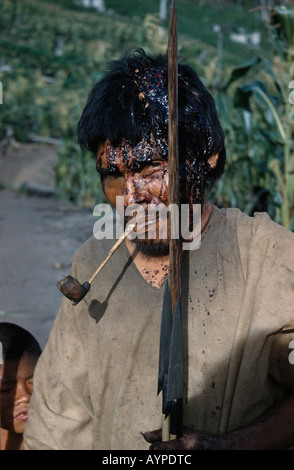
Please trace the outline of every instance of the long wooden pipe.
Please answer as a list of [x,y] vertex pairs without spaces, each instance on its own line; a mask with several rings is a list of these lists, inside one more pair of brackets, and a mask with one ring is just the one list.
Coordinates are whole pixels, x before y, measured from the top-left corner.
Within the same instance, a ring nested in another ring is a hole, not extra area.
[[133,230],[136,224],[128,224],[127,228],[121,237],[117,241],[111,249],[103,262],[99,266],[89,280],[81,284],[77,279],[70,275],[65,276],[62,280],[57,283],[57,286],[63,295],[72,301],[73,305],[76,305],[83,299],[90,289],[91,285],[93,281],[103,268],[115,252],[125,239],[129,233]]

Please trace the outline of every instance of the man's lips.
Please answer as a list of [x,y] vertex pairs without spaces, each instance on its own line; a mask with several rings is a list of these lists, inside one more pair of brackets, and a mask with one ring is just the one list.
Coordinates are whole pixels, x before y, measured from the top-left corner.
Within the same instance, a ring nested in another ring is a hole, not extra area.
[[23,421],[27,420],[28,414],[28,409],[26,408],[24,408],[17,412],[17,413],[14,417],[14,421]]

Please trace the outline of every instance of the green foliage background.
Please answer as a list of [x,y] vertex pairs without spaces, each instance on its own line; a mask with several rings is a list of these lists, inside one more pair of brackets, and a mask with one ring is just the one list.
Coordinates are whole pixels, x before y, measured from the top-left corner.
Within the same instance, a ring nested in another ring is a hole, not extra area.
[[[90,89],[104,72],[107,61],[119,56],[126,50],[142,47],[152,53],[165,51],[167,46],[167,21],[159,21],[159,0],[105,0],[106,13],[76,6],[72,0],[53,1],[33,0],[2,0],[0,20],[0,77],[3,87],[4,104],[0,108],[0,139],[4,138],[8,129],[12,129],[17,140],[23,142],[29,140],[32,134],[59,139],[59,162],[56,169],[56,184],[61,196],[82,205],[93,206],[104,199],[93,156],[80,150],[76,138],[76,127]],[[247,1],[178,0],[177,4],[180,56],[196,70],[215,97],[226,136],[228,159],[225,175],[211,195],[219,206],[236,206],[250,214],[257,209],[267,210],[276,221],[294,229],[293,105],[289,103],[289,82],[294,79],[292,22],[283,24],[279,30],[289,32],[279,37],[267,21],[262,20],[259,10],[254,9],[259,2]],[[259,32],[261,36],[260,48],[230,41],[230,34],[240,32],[240,27],[247,33]],[[276,119],[270,104],[278,114]]]

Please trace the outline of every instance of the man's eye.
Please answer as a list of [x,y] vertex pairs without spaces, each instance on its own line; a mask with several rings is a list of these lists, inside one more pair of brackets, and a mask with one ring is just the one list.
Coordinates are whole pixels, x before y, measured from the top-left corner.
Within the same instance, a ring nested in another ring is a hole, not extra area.
[[109,181],[116,180],[121,177],[123,176],[119,173],[112,173],[110,174],[103,174],[101,175],[104,181],[105,180],[107,179]]
[[161,160],[154,160],[154,162],[153,160],[149,166],[149,170],[150,168],[153,169],[154,171],[157,170],[155,171],[160,171],[165,169],[165,165],[163,165],[163,161]]
[[118,169],[112,169],[112,170],[101,168],[97,168],[97,170],[101,176],[102,178],[109,177],[113,177],[118,178],[116,177],[122,176]]

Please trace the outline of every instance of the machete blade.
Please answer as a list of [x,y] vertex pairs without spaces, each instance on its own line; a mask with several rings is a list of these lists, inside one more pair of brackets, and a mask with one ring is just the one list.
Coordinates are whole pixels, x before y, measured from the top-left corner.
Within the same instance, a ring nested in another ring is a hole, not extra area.
[[175,308],[171,334],[169,358],[166,393],[166,408],[165,413],[169,413],[176,403],[182,403],[183,393],[183,351],[182,328],[182,319],[180,306],[178,300],[175,307]]
[[172,311],[170,294],[168,280],[166,280],[165,285],[163,301],[162,307],[161,324],[160,338],[159,357],[158,380],[158,395],[162,390],[164,396],[166,395],[165,391],[167,383],[167,379],[169,364],[169,358],[171,338],[172,328]]

